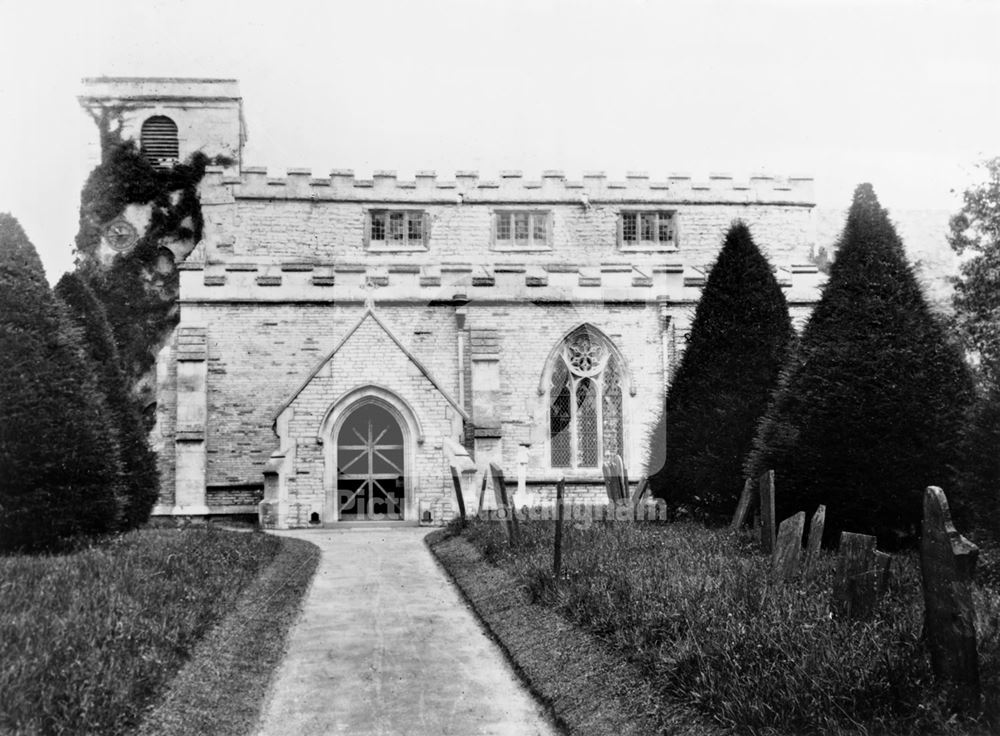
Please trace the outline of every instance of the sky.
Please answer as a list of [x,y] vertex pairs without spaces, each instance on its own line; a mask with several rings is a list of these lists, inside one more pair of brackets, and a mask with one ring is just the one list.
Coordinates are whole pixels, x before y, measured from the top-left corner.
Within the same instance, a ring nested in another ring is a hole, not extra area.
[[97,132],[76,101],[82,77],[94,76],[182,76],[236,78],[240,81],[249,136],[243,163],[268,166],[274,176],[294,167],[311,167],[315,176],[350,167],[362,178],[379,169],[397,170],[401,179],[427,168],[449,178],[457,169],[478,169],[486,179],[513,168],[534,179],[545,169],[563,169],[571,179],[599,169],[618,179],[628,171],[647,171],[655,179],[677,171],[703,177],[714,172],[813,175],[820,206],[847,207],[855,184],[870,180],[886,208],[958,210],[961,192],[976,178],[975,163],[1000,152],[1000,2],[951,0],[716,0],[643,2],[639,0],[371,0],[352,2],[181,0],[61,2],[0,0],[0,101],[0,210],[17,216],[38,249],[51,282],[72,267],[80,189],[88,172],[87,148]]

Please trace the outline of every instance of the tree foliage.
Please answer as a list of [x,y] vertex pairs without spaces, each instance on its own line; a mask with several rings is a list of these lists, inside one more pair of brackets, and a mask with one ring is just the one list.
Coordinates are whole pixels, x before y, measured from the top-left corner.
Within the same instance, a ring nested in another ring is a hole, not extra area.
[[[164,246],[176,242],[198,243],[202,235],[203,221],[197,188],[209,163],[228,164],[229,160],[221,157],[211,160],[202,153],[196,153],[185,163],[166,169],[154,168],[137,149],[133,140],[122,141],[114,132],[102,129],[103,162],[92,171],[81,192],[80,223],[75,244],[80,257],[78,270],[107,312],[130,386],[134,386],[152,367],[156,352],[177,323],[178,278],[172,252]],[[137,244],[128,252],[117,254],[109,265],[101,263],[97,255],[104,227],[131,204],[150,205],[151,213],[148,228]]]
[[746,224],[737,221],[729,230],[722,249],[708,277],[692,323],[688,343],[666,399],[665,427],[659,434],[666,437],[663,466],[650,478],[654,494],[673,503],[688,505],[717,518],[731,515],[742,487],[743,464],[750,449],[757,423],[765,410],[793,335],[787,304],[768,262],[756,245]]
[[970,413],[963,434],[963,464],[961,469],[959,491],[969,512],[967,522],[981,543],[992,537],[992,544],[1000,544],[1000,156],[981,163],[985,175],[982,180],[964,192],[962,210],[951,219],[949,243],[958,254],[965,256],[953,295],[954,319],[965,346],[977,367],[980,389],[976,404]]
[[1000,156],[982,163],[985,174],[984,180],[965,191],[962,210],[950,220],[949,244],[958,254],[968,256],[961,266],[960,277],[956,280],[953,301],[956,312],[955,319],[966,346],[979,361],[982,375],[987,382],[996,385],[1000,384]]
[[48,287],[39,257],[17,220],[7,214],[0,214],[0,465],[3,469],[0,484],[0,546],[9,549],[33,549],[50,547],[66,536],[107,532],[117,524],[117,499],[120,477],[119,449],[113,437],[104,429],[112,422],[91,367],[80,346],[79,335]]
[[951,486],[960,456],[959,436],[973,392],[970,374],[957,349],[930,311],[906,258],[900,241],[870,185],[862,183],[855,192],[828,281],[758,433],[747,469],[754,475],[768,468],[776,470],[779,518],[803,509],[809,512],[821,503],[827,506],[828,542],[841,530],[875,533],[883,545],[900,545],[916,533],[922,513],[921,494],[926,485]]
[[56,294],[67,306],[71,317],[82,335],[85,351],[93,365],[107,406],[113,418],[113,426],[109,428],[114,431],[120,448],[123,472],[122,525],[125,529],[134,528],[147,521],[158,492],[158,474],[155,456],[149,446],[139,405],[128,388],[118,351],[105,310],[81,277],[74,273],[66,273],[60,280],[55,289]]

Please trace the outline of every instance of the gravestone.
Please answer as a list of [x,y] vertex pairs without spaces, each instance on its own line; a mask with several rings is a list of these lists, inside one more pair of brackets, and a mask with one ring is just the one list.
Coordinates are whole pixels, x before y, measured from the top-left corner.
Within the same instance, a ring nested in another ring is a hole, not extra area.
[[876,538],[872,536],[847,532],[842,532],[839,545],[831,608],[837,618],[864,620],[870,617],[874,611],[875,601],[875,582],[874,557]]
[[485,497],[489,473],[484,471],[482,479],[481,488],[478,501],[478,508],[477,513],[482,513],[484,506]]
[[781,522],[774,551],[772,555],[772,573],[777,581],[785,581],[793,577],[797,571],[801,555],[802,543],[805,521],[805,512],[801,511]]
[[887,590],[890,577],[890,567],[892,559],[891,555],[876,550],[874,554],[874,564],[876,573],[875,590],[875,598],[877,604],[883,598]]
[[967,711],[979,710],[980,686],[976,643],[975,616],[971,585],[979,549],[959,534],[952,522],[946,496],[940,488],[932,486],[926,489],[924,497],[921,548],[921,566],[925,604],[925,629],[935,675],[950,685],[950,698],[955,706]]
[[611,504],[619,504],[625,501],[628,497],[628,484],[627,475],[622,458],[619,456],[615,456],[607,462],[603,463],[602,468],[607,495]]
[[744,481],[743,489],[738,502],[731,524],[731,530],[735,532],[739,530],[744,524],[751,507],[754,498],[753,489],[753,480],[748,478]]
[[467,520],[464,499],[464,494],[458,469],[453,465],[451,465],[451,472],[457,503],[459,508],[461,523],[464,526]]
[[647,493],[649,484],[648,476],[643,475],[638,482],[636,490],[631,499],[631,504],[633,508],[637,507],[644,499]]
[[769,554],[773,552],[775,543],[775,495],[774,470],[768,470],[760,476],[759,485],[761,516],[761,544],[764,551]]
[[805,566],[805,573],[807,576],[811,575],[818,561],[821,547],[825,524],[825,505],[820,505],[812,517],[809,529]]

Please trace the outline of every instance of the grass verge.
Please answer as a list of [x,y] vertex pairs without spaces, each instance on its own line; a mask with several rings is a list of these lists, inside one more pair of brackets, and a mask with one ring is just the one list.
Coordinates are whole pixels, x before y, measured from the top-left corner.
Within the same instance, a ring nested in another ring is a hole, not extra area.
[[149,707],[159,699],[200,640],[232,609],[241,593],[280,552],[283,540],[269,535],[232,533],[211,529],[141,530],[67,554],[0,556],[0,733],[122,734],[134,730]]
[[681,736],[710,736],[719,732],[677,704],[663,701],[639,670],[592,635],[571,624],[551,610],[528,602],[518,582],[506,571],[486,562],[477,548],[448,529],[429,534],[425,541],[492,636],[505,652],[532,692],[549,707],[560,727],[573,736],[643,736],[664,731]]
[[317,546],[303,540],[283,538],[281,550],[259,577],[242,594],[231,613],[198,644],[191,658],[171,682],[162,700],[144,720],[138,732],[139,736],[162,736],[201,733],[216,736],[243,736],[251,732],[259,718],[270,679],[284,654],[287,632],[298,616],[301,601],[310,584],[320,556]]
[[[508,549],[500,524],[474,520],[460,537],[476,547],[485,560],[507,574],[519,594],[581,628],[632,666],[652,699],[667,703],[683,702],[721,726],[748,733],[816,734],[821,733],[961,734],[991,732],[987,720],[953,718],[932,675],[921,634],[923,610],[917,559],[898,556],[894,566],[894,581],[874,620],[860,624],[832,620],[829,605],[833,558],[825,557],[815,579],[776,585],[769,577],[769,559],[737,543],[730,534],[690,524],[607,524],[565,525],[563,574],[557,582],[551,572],[553,523],[522,523],[523,544],[515,553]],[[976,589],[981,673],[988,712],[995,717],[1000,696],[1000,600],[993,589]],[[657,719],[647,733],[673,732],[671,723]],[[508,635],[515,643],[521,632],[513,629]],[[595,681],[609,684],[602,671]]]

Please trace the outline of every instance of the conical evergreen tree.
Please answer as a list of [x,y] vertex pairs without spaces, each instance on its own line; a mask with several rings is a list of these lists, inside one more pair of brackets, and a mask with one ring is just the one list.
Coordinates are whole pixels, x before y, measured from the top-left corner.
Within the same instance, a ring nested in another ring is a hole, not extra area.
[[827,510],[827,542],[835,541],[840,530],[875,533],[883,545],[895,546],[912,539],[918,529],[923,489],[930,484],[952,488],[963,418],[973,394],[969,372],[958,351],[929,310],[894,229],[869,184],[857,187],[828,281],[755,440],[755,448],[747,467],[755,474],[769,468],[776,470],[778,518],[825,503]]
[[158,494],[158,474],[155,454],[150,449],[139,406],[128,390],[118,351],[105,310],[84,281],[78,274],[70,272],[63,275],[55,289],[56,295],[67,305],[70,314],[83,337],[85,351],[92,362],[107,406],[113,415],[124,475],[122,506],[122,528],[127,529],[134,528],[147,521]]
[[117,513],[115,489],[121,475],[117,444],[104,430],[110,418],[89,363],[80,348],[77,332],[70,324],[62,306],[49,289],[37,252],[14,217],[0,213],[0,469],[0,547],[11,549],[37,549],[51,546],[66,535],[108,532],[115,524]]
[[756,426],[766,409],[793,336],[787,305],[769,263],[754,242],[748,226],[738,221],[729,230],[722,249],[708,277],[692,323],[687,346],[667,396],[665,417],[656,435],[665,438],[665,454],[662,466],[651,478],[652,492],[671,503],[688,505],[719,519],[731,515],[742,489],[743,465],[751,448]]

